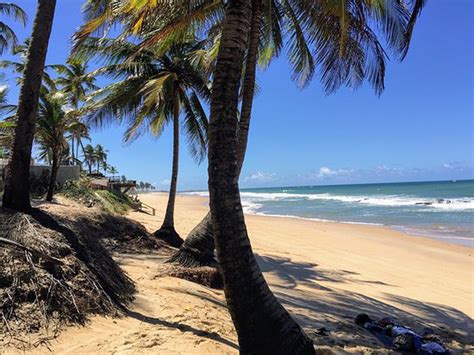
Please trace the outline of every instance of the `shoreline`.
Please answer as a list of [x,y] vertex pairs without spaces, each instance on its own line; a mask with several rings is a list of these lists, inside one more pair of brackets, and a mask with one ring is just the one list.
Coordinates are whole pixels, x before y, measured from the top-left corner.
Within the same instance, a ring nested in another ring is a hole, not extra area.
[[[345,224],[336,222],[323,222],[300,219],[245,214],[246,223],[253,250],[270,285],[282,290],[300,279],[301,272],[314,276],[310,278],[303,277],[304,284],[311,279],[311,287],[316,283],[323,289],[336,289],[345,293],[355,293],[362,297],[369,297],[401,309],[409,309],[413,314],[424,313],[421,304],[432,304],[434,309],[440,307],[448,313],[460,312],[458,319],[464,319],[464,327],[473,327],[474,307],[472,303],[474,284],[474,261],[472,257],[472,248],[427,237],[414,236],[382,226]],[[199,220],[208,212],[207,197],[179,194],[176,200],[176,229],[184,239]],[[130,217],[142,223],[152,232],[161,226],[161,218],[166,207],[167,193],[154,193],[139,196],[144,202],[157,208],[156,217],[131,212]],[[277,270],[281,266],[290,268],[280,274]],[[437,321],[437,316],[430,319],[434,326]],[[460,327],[459,323],[449,323],[453,327]],[[419,307],[411,308],[415,301]]]
[[[254,212],[250,211],[243,205],[244,216],[248,216],[265,217],[283,219],[289,219],[299,221],[306,221],[318,223],[331,223],[345,225],[376,227],[382,228],[399,233],[412,238],[419,239],[421,238],[439,242],[445,245],[451,245],[460,246],[472,250],[474,247],[474,238],[456,237],[458,236],[446,237],[424,234],[421,229],[418,234],[416,230],[410,231],[410,227],[393,225],[388,225],[381,223],[361,222],[345,221],[322,219],[319,218],[303,217],[292,215],[286,215],[268,214],[261,212]],[[208,206],[208,197],[196,194],[185,192],[181,192],[176,194],[185,197],[190,197],[200,199],[203,205]],[[147,195],[154,194],[169,194],[165,191],[160,191],[150,192],[152,191],[144,193]],[[459,240],[457,242],[448,240]],[[465,243],[461,241],[467,241]]]
[[[386,349],[369,332],[354,324],[354,317],[364,312],[374,319],[390,317],[418,332],[422,332],[425,327],[431,328],[455,354],[473,352],[474,306],[474,265],[470,248],[442,242],[427,238],[417,238],[379,226],[354,225],[264,216],[244,215],[255,258],[272,292],[305,330],[318,348],[330,349],[336,353],[387,353]],[[170,255],[159,251],[149,254],[115,253],[114,258],[136,285],[135,301],[129,306],[130,312],[119,318],[94,316],[85,325],[68,328],[48,345],[39,347],[30,353],[38,354],[74,352],[82,353],[195,353],[236,354],[238,350],[237,336],[227,309],[224,292],[171,276],[163,272],[169,266],[165,262]],[[183,239],[208,212],[207,198],[179,194],[176,199],[175,225],[177,231]],[[151,233],[161,227],[167,203],[167,193],[147,193],[139,196],[142,201],[156,209],[156,215],[130,210],[126,217],[140,223]],[[328,330],[329,336],[320,336],[317,331],[323,327]],[[87,207],[79,207],[87,214]],[[68,208],[55,204],[55,208]],[[6,353],[19,353],[8,349]]]

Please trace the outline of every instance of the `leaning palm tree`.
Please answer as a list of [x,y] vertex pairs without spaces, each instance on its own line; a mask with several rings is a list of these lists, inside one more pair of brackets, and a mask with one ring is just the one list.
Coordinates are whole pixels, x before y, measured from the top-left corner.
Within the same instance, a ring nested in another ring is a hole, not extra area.
[[[247,54],[253,10],[252,6],[257,0],[231,0],[226,2],[226,14],[223,22],[220,46],[215,70],[211,106],[211,116],[209,150],[209,183],[211,214],[218,258],[223,276],[225,293],[231,315],[237,330],[241,353],[314,353],[312,344],[301,329],[278,302],[269,289],[254,258],[246,230],[238,188],[239,164],[237,131],[240,127],[237,116],[242,68]],[[388,10],[381,5],[387,4],[395,8],[394,13],[399,13],[401,1],[358,1],[354,0],[317,2],[285,0],[271,2],[278,4],[293,4],[295,11],[289,13],[289,21],[301,20],[304,25],[295,34],[297,43],[301,42],[307,32],[313,30],[309,37],[314,43],[316,54],[313,59],[323,68],[321,75],[323,79],[334,76],[331,84],[326,87],[329,91],[334,87],[344,84],[351,78],[357,79],[366,74],[373,81],[383,85],[383,77],[377,74],[384,63],[380,59],[375,61],[369,60],[370,66],[366,67],[359,64],[364,52],[357,44],[360,37],[373,42],[374,33],[365,26],[360,27],[361,21],[351,22],[355,12],[365,16],[365,8],[378,19]],[[396,27],[392,21],[382,21],[390,35],[389,40],[398,43],[402,38],[406,40],[399,45],[405,51],[409,42],[410,24],[419,12],[415,7],[407,27],[401,29]],[[292,56],[303,82],[308,76],[308,63]],[[369,58],[384,58],[383,48],[376,41],[370,52]],[[314,20],[318,18],[324,20],[332,31],[321,31]],[[140,2],[138,11],[158,5],[152,0]],[[353,53],[352,57],[360,60],[344,62],[340,60],[346,53]],[[317,7],[322,4],[329,5],[325,12],[321,12]],[[128,21],[136,26],[144,21],[140,18],[140,22]],[[338,76],[338,72],[354,74]],[[416,5],[424,0],[415,0]],[[363,30],[352,32],[353,28]],[[405,33],[401,38],[397,33]]]
[[37,114],[42,77],[54,16],[56,0],[38,0],[38,5],[26,62],[17,111],[15,133],[6,175],[3,202],[4,207],[20,210],[26,210],[31,208],[29,183],[31,154]]
[[[210,203],[218,258],[224,281],[224,288],[230,312],[239,336],[240,351],[244,353],[262,353],[297,354],[314,353],[312,343],[279,303],[269,289],[254,258],[248,237],[239,193],[238,178],[239,174],[237,148],[237,115],[240,75],[247,47],[252,9],[252,0],[243,1],[231,0],[226,3],[226,15],[222,29],[222,36],[214,76],[211,106],[209,137],[209,181]],[[328,59],[328,65],[322,74],[323,78],[338,73],[337,66],[342,65],[341,59],[346,51],[357,51],[358,47],[354,47],[357,41],[352,41],[348,30],[351,19],[357,17],[333,16],[328,12],[324,17],[327,22],[339,29],[339,39],[337,47],[331,46],[331,42],[327,42],[334,33],[323,33],[320,43],[318,60]],[[363,10],[363,6],[369,3],[364,1],[345,1],[339,2],[344,14],[346,8],[355,12]],[[307,33],[315,39],[319,37],[319,29],[310,27],[301,34]],[[311,6],[318,2],[300,1],[302,8],[312,10]],[[356,67],[352,69],[357,73],[364,74],[366,70],[372,74],[371,68]],[[373,33],[363,26],[364,32],[355,36],[373,36]],[[397,30],[390,26],[390,39],[396,43],[399,39],[398,35],[392,38],[392,30]],[[398,1],[391,1],[390,5],[397,6]],[[374,80],[380,82],[380,77],[374,76]],[[313,17],[307,17],[311,24]],[[319,16],[319,11],[313,16]]]
[[43,153],[40,157],[45,158],[50,157],[51,167],[51,171],[46,200],[52,201],[61,158],[68,149],[68,144],[66,138],[66,133],[71,122],[63,108],[65,103],[64,98],[49,92],[43,87],[40,99],[35,137],[37,142],[40,146]]
[[[0,55],[2,55],[7,48],[16,46],[18,42],[18,38],[12,28],[2,21],[0,21]],[[23,9],[16,4],[10,3],[0,2],[0,14],[8,16],[19,22],[24,26],[26,26],[27,16]]]
[[[317,66],[321,68],[320,80],[328,93],[332,93],[342,86],[357,88],[365,79],[371,84],[378,95],[384,90],[384,83],[386,55],[381,43],[386,39],[386,46],[403,57],[410,37],[408,33],[410,12],[404,4],[392,1],[377,2],[372,4],[354,1],[343,6],[339,4],[327,2],[288,1],[252,1],[252,11],[244,68],[241,93],[241,113],[239,121],[237,154],[239,176],[244,161],[247,144],[255,85],[257,59],[264,68],[285,48],[293,71],[293,79],[303,88],[316,73]],[[169,260],[185,266],[200,266],[214,263],[214,238],[211,225],[211,215],[207,214],[203,220],[190,232],[182,246]],[[370,26],[380,27],[378,37]],[[157,33],[154,38],[159,38]]]
[[94,102],[86,108],[93,112],[91,119],[96,122],[102,122],[104,118],[112,118],[122,120],[129,120],[124,139],[128,143],[147,130],[156,136],[160,135],[167,123],[171,123],[173,128],[173,153],[170,189],[166,211],[162,227],[153,234],[174,246],[181,246],[182,240],[174,228],[174,210],[177,187],[179,160],[179,140],[180,118],[183,117],[191,153],[199,163],[205,157],[207,142],[207,119],[198,97],[206,99],[210,96],[206,78],[193,60],[193,53],[201,48],[201,42],[191,42],[174,45],[165,54],[157,56],[151,51],[143,52],[130,61],[127,59],[137,50],[137,46],[131,43],[92,39],[83,45],[80,54],[95,52],[111,64],[98,70],[96,74],[106,75],[121,80],[98,91]]
[[[241,94],[241,113],[238,132],[238,164],[240,172],[245,157],[255,84],[257,58],[264,67],[285,48],[293,71],[293,77],[303,88],[313,76],[317,65],[321,68],[321,79],[328,93],[335,91],[339,86],[357,87],[366,79],[372,84],[379,95],[383,91],[386,54],[378,38],[372,30],[370,24],[380,27],[382,34],[387,38],[388,46],[396,51],[406,51],[414,22],[421,8],[417,0],[409,23],[409,7],[401,1],[380,1],[369,3],[354,0],[342,2],[311,2],[295,0],[252,1],[252,11]],[[89,15],[95,17],[75,36],[80,40],[109,19],[122,21],[124,33],[133,34],[142,33],[143,39],[138,48],[143,50],[156,44],[162,50],[175,41],[186,37],[190,30],[200,26],[214,33],[222,20],[224,2],[217,0],[191,2],[184,8],[177,2],[168,2],[166,6],[173,6],[172,16],[164,11],[156,11],[156,1],[143,1],[138,5],[126,0],[90,2]],[[171,259],[189,266],[206,264],[214,260],[211,218],[209,213],[191,232],[180,250]]]

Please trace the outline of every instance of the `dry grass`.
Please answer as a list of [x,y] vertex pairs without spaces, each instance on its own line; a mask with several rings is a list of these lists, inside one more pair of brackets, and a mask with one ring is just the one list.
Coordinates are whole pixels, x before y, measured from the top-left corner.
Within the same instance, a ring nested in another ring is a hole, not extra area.
[[[83,324],[91,314],[118,315],[133,298],[135,290],[133,283],[112,258],[109,251],[148,252],[165,247],[147,232],[143,226],[125,218],[78,206],[45,205],[29,214],[0,210],[0,249],[0,348],[7,345],[26,350],[56,336],[63,327],[72,324]],[[35,340],[25,343],[24,338]]]

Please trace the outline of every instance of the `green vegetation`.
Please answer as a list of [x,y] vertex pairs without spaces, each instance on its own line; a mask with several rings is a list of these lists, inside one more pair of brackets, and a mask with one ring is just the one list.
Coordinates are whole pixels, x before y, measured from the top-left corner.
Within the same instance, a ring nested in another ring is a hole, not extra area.
[[110,213],[124,215],[132,208],[136,206],[136,203],[130,199],[127,195],[121,194],[106,190],[95,190],[90,187],[90,180],[84,177],[77,181],[70,181],[66,182],[60,191],[60,194],[66,197],[79,202],[89,207],[98,206],[105,211]]
[[[0,55],[4,53],[4,51],[10,47],[14,47],[17,43],[18,39],[15,33],[11,27],[4,22],[0,20]],[[22,8],[12,3],[0,2],[0,14],[8,16],[19,22],[24,26],[26,26],[27,16]]]

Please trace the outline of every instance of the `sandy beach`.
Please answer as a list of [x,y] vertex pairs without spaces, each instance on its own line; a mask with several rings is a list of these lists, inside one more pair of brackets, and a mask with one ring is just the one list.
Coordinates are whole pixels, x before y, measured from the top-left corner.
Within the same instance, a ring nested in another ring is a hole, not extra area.
[[[317,345],[330,347],[337,352],[365,352],[383,348],[371,335],[353,324],[354,317],[360,313],[367,313],[375,319],[387,316],[396,317],[398,321],[419,330],[430,326],[458,353],[468,352],[473,341],[474,290],[472,249],[425,238],[411,236],[382,227],[309,221],[297,219],[248,215],[246,219],[254,251],[267,281],[284,306],[296,317]],[[122,353],[236,353],[238,349],[234,329],[226,309],[223,292],[210,289],[188,281],[160,275],[165,256],[116,255],[116,259],[137,285],[138,293],[128,316],[117,318],[94,317],[85,327],[73,327],[66,330],[46,348],[37,348],[36,353]],[[177,231],[184,237],[207,212],[207,200],[196,196],[178,195],[175,218]],[[160,226],[166,203],[166,193],[140,194],[140,200],[156,209],[156,216],[135,212],[130,212],[129,217],[144,224],[152,232]],[[321,326],[329,330],[330,336],[320,336],[316,333]]]

